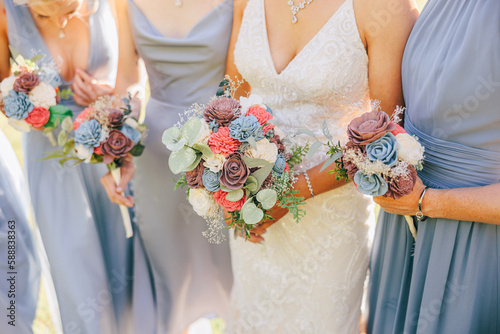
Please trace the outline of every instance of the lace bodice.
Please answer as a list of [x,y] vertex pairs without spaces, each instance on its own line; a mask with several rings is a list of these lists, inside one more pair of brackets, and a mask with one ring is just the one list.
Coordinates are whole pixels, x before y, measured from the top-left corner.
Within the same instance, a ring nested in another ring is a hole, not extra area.
[[[253,93],[260,95],[263,99],[274,111],[277,125],[288,134],[294,134],[296,129],[305,128],[314,131],[321,139],[322,135],[322,124],[325,119],[334,138],[344,139],[346,127],[353,118],[366,111],[369,104],[368,83],[368,58],[359,35],[353,9],[352,0],[346,0],[313,38],[296,56],[280,74],[276,72],[269,47],[264,7],[264,0],[248,0],[234,53],[236,66],[245,80],[249,82]],[[325,159],[319,152],[309,163],[314,165]],[[295,141],[305,140],[305,136],[299,136]]]

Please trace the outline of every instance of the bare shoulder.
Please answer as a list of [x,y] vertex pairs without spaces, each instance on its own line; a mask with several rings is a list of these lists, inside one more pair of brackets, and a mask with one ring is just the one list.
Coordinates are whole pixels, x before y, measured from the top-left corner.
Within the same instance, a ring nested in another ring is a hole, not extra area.
[[234,0],[234,17],[236,18],[240,18],[240,20],[243,16],[244,11],[246,7],[248,0]]
[[366,45],[369,40],[385,38],[397,35],[406,36],[413,26],[419,14],[417,5],[415,0],[353,0],[360,35]]
[[6,11],[4,3],[4,0],[0,0],[0,34],[5,35],[7,34],[7,18]]

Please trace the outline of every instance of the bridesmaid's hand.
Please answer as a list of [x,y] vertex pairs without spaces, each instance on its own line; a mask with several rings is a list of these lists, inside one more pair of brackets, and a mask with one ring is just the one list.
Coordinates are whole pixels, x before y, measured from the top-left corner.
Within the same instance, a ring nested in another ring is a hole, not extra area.
[[71,87],[73,91],[74,95],[74,99],[77,104],[83,106],[87,106],[95,101],[99,97],[107,95],[113,95],[114,89],[110,85],[98,83],[92,76],[88,75],[84,70],[76,69],[74,81]]
[[381,196],[374,197],[373,200],[383,208],[386,212],[396,214],[403,215],[407,215],[414,216],[418,211],[418,202],[421,195],[425,187],[420,178],[417,178],[417,181],[411,194],[409,194],[397,200],[389,197]]
[[123,164],[120,168],[121,175],[120,184],[116,186],[116,184],[110,172],[109,172],[101,178],[101,182],[104,187],[109,198],[113,203],[129,207],[133,207],[134,203],[133,197],[129,196],[125,197],[123,193],[129,183],[133,177],[135,172],[135,167],[131,157],[127,156],[124,160]]

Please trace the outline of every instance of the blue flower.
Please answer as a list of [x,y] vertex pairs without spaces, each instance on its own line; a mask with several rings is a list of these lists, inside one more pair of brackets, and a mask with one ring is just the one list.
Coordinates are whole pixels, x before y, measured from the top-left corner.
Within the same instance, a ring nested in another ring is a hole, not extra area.
[[209,129],[214,133],[218,132],[219,124],[215,122],[217,121],[214,119],[208,123],[209,125]]
[[80,144],[86,148],[97,147],[101,144],[101,141],[103,133],[102,128],[98,121],[94,119],[92,119],[81,124],[75,132],[75,136],[74,140],[77,145]]
[[386,165],[392,167],[396,165],[398,156],[397,149],[399,145],[395,137],[392,133],[388,132],[383,136],[375,141],[370,143],[366,145],[366,150],[367,156],[370,161],[380,161]]
[[273,167],[273,171],[280,176],[282,175],[286,167],[286,162],[285,158],[283,154],[279,154],[278,153],[277,158]]
[[215,192],[219,190],[220,190],[220,184],[219,177],[220,179],[221,172],[215,173],[209,170],[210,169],[205,169],[202,175],[202,178],[203,184],[208,191]]
[[380,196],[385,194],[388,190],[388,185],[386,181],[378,174],[366,175],[361,171],[357,171],[354,177],[354,181],[357,186],[358,190],[362,193],[366,195],[374,196]]
[[59,73],[59,72],[55,70],[48,68],[44,68],[43,70],[38,73],[40,80],[54,87],[58,87],[63,84]]
[[134,142],[134,144],[137,144],[139,142],[141,135],[141,134],[138,130],[133,128],[127,124],[124,124],[121,129],[120,131],[128,138]]
[[6,116],[11,117],[15,119],[20,120],[27,118],[29,114],[34,108],[34,106],[29,99],[27,94],[13,90],[10,90],[9,95],[3,98],[4,103],[4,107]]
[[242,142],[248,142],[248,137],[253,137],[257,141],[264,138],[264,135],[260,124],[257,119],[253,114],[248,116],[240,117],[231,122],[229,126],[229,136]]

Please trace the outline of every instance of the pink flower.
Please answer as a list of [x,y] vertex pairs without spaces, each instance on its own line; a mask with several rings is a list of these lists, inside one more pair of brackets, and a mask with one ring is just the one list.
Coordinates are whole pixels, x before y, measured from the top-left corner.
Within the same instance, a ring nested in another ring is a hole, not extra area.
[[224,190],[218,190],[218,191],[214,193],[214,198],[217,203],[225,208],[228,212],[232,212],[237,210],[241,210],[241,209],[246,201],[246,195],[243,196],[240,200],[235,202],[229,201],[226,198],[226,197],[228,193],[223,191]]
[[226,157],[231,154],[235,152],[238,148],[240,143],[238,140],[233,138],[229,136],[229,127],[220,127],[217,132],[211,134],[208,142],[210,149],[216,154],[221,153]]
[[395,130],[391,131],[391,133],[395,136],[402,133],[406,133],[405,129],[399,125],[394,123],[396,127]]
[[254,105],[249,108],[246,115],[254,115],[257,119],[260,124],[263,125],[268,121],[273,118],[273,116],[263,108],[258,105]]
[[85,109],[76,117],[76,118],[73,125],[73,129],[75,130],[79,128],[82,123],[88,120],[88,117],[93,110],[93,109],[89,107]]
[[264,134],[265,134],[274,129],[275,127],[275,125],[273,124],[268,124],[264,126],[263,129]]
[[47,109],[43,107],[35,107],[29,114],[25,121],[29,124],[36,128],[39,128],[43,126],[49,121],[50,115],[50,111]]
[[394,123],[390,121],[389,117],[386,113],[379,111],[374,111],[367,113],[365,113],[359,117],[353,119],[349,125],[347,131],[348,136],[351,142],[356,145],[365,145],[376,140],[384,135],[388,132],[393,131],[396,127]]

